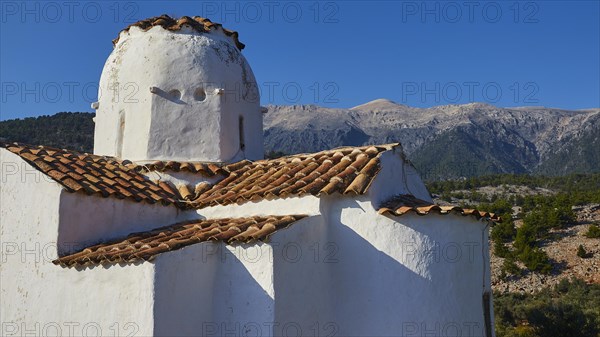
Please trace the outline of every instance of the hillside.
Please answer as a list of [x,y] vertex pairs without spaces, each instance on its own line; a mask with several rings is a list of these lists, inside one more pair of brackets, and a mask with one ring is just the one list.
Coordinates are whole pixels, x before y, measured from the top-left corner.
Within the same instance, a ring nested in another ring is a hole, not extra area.
[[502,215],[503,222],[492,225],[490,235],[492,287],[494,291],[494,304],[496,333],[497,337],[529,337],[600,336],[600,173],[551,177],[520,175],[494,175],[476,178],[431,182],[427,186],[439,204],[450,203],[492,211]]
[[[402,141],[405,149],[429,179],[428,188],[439,204],[450,203],[500,213],[504,221],[492,227],[490,245],[496,331],[498,337],[529,337],[600,336],[600,173],[557,176],[499,174],[479,176],[484,173],[505,172],[541,172],[552,175],[583,171],[599,171],[599,111],[558,111],[538,108],[524,109],[504,109],[481,105],[436,107],[436,113],[427,112],[386,101],[377,101],[348,110],[319,108],[315,106],[270,107],[265,123],[265,136],[268,148],[290,153],[312,151],[338,146]],[[0,139],[91,151],[93,146],[93,113],[60,113],[56,115],[0,122]],[[438,181],[430,179],[450,176],[478,176],[465,179]]]
[[[428,108],[415,108],[380,99],[349,109],[324,108],[315,105],[269,106],[264,118],[265,149],[267,153],[289,154],[318,151],[337,147],[400,142],[409,157],[426,180],[438,180],[501,173],[527,173],[551,175],[561,175],[575,173],[600,172],[600,109],[582,110],[575,111],[535,107],[501,108],[479,103],[440,106]],[[70,148],[85,151],[93,151],[93,113],[60,113],[55,115],[0,122],[0,137],[8,140]]]
[[4,121],[0,122],[0,140],[18,142],[64,148],[87,152],[91,152],[93,148],[93,142],[94,124],[92,119],[94,115],[93,113],[65,112],[61,112],[54,115]]
[[600,109],[573,111],[538,107],[502,108],[480,103],[440,106],[429,108],[415,108],[380,99],[349,109],[330,109],[312,105],[290,106],[269,106],[265,119],[265,145],[267,150],[278,150],[286,153],[311,152],[344,145],[355,145],[400,142],[423,176],[429,180],[465,177],[496,173],[542,173],[552,175],[580,172],[591,172],[600,171]]

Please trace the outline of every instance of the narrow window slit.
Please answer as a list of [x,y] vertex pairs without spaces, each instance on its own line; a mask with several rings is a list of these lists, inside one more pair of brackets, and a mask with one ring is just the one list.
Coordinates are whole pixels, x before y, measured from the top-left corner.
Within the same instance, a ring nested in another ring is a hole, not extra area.
[[245,145],[244,126],[244,120],[242,116],[240,116],[239,119],[239,125],[238,123],[239,129],[239,142],[240,150],[243,151],[245,150]]

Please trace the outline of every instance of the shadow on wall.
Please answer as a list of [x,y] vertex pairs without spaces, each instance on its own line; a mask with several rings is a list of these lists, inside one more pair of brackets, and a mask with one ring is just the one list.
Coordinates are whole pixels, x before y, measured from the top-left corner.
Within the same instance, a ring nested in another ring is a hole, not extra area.
[[[353,225],[330,221],[341,215],[333,212],[327,222],[323,216],[309,217],[275,234],[269,243],[237,248],[235,255],[225,244],[203,243],[159,256],[156,261],[155,308],[155,334],[160,335],[196,335],[211,336],[234,335],[367,336],[412,336],[429,335],[484,336],[484,321],[482,303],[482,258],[480,250],[469,248],[480,235],[481,223],[452,215],[404,216],[399,223],[396,217],[373,216],[367,213],[363,219],[354,217]],[[464,250],[462,257],[457,259],[456,248]]]
[[331,235],[340,246],[338,262],[332,265],[330,269],[331,276],[333,319],[339,326],[338,334],[346,336],[363,336],[367,335],[388,336],[398,336],[403,330],[404,323],[411,323],[414,317],[427,317],[431,315],[423,300],[426,294],[437,292],[431,281],[415,273],[398,261],[379,250],[349,227],[342,225],[333,227]]
[[300,220],[288,228],[273,235],[274,257],[273,261],[274,275],[274,286],[276,302],[275,307],[275,317],[274,336],[336,336],[338,329],[331,308],[331,294],[329,269],[333,263],[337,263],[337,245],[333,242],[327,242],[327,226],[322,216],[314,216]]
[[442,290],[436,289],[432,281],[412,271],[403,264],[376,247],[349,227],[339,223],[325,223],[324,217],[318,216],[295,224],[277,235],[277,247],[274,251],[275,320],[274,335],[283,336],[398,336],[405,329],[408,334],[415,317],[432,317],[431,309],[423,305],[427,297],[441,296]]
[[[273,298],[256,279],[252,274],[259,266],[270,260],[266,244],[261,246],[260,254],[251,257],[257,265],[249,265],[249,260],[245,257],[237,256],[221,243],[208,242],[190,246],[183,249],[161,255],[156,261],[154,310],[155,326],[155,336],[223,336],[227,335],[244,336],[264,336],[271,335],[273,318]],[[269,269],[265,267],[265,272],[270,273]]]
[[[321,239],[321,246],[332,244],[335,251],[329,255],[329,263],[322,263],[321,268],[313,267],[313,275],[319,275],[320,279],[315,279],[310,287],[318,297],[307,300],[318,308],[319,303],[327,302],[328,310],[315,319],[322,327],[329,322],[334,322],[336,330],[334,335],[353,336],[375,335],[380,336],[450,335],[455,336],[484,336],[484,319],[482,301],[485,274],[481,242],[485,224],[468,217],[432,214],[425,217],[410,214],[402,217],[387,217],[378,215],[370,208],[360,209],[367,203],[359,203],[354,200],[337,200],[322,212],[327,219],[325,242]],[[288,277],[288,284],[278,288],[277,299],[286,291],[295,292],[303,286],[296,280],[302,280],[302,272],[291,266],[287,272],[295,277]],[[280,317],[281,322],[299,315],[290,313],[288,317]],[[317,310],[311,306],[301,309],[304,313]],[[331,330],[321,330],[319,335],[328,335]]]
[[193,219],[202,218],[194,211],[181,211],[174,207],[168,207],[158,204],[148,204],[144,202],[137,202],[112,198],[105,198],[84,195],[77,193],[70,193],[63,190],[60,195],[59,214],[59,223],[57,237],[57,256],[63,256],[77,252],[89,246],[117,239],[122,239],[133,233],[147,231],[162,227],[166,225]]

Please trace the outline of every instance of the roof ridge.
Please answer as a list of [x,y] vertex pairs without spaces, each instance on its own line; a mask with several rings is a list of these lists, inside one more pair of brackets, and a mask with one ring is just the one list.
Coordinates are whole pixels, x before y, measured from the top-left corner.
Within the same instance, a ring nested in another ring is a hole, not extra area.
[[335,193],[346,195],[360,195],[366,193],[371,184],[381,169],[380,156],[385,152],[392,150],[401,145],[398,143],[381,145],[370,145],[358,147],[347,146],[313,153],[298,154],[272,159],[266,159],[255,161],[241,161],[224,166],[223,169],[229,173],[224,179],[207,188],[189,201],[190,207],[200,208],[273,198],[284,198],[294,196],[312,195],[318,197]]
[[[175,171],[175,172],[187,170],[193,173],[203,173],[196,167],[203,166],[213,166],[211,176],[217,173],[216,171],[223,171],[230,173],[242,166],[248,164],[255,164],[281,161],[285,159],[290,159],[335,153],[335,152],[351,150],[365,150],[371,148],[382,148],[386,150],[381,152],[392,150],[399,147],[402,147],[400,143],[396,143],[356,146],[343,146],[331,149],[314,152],[310,152],[286,155],[281,157],[276,158],[253,160],[243,159],[232,163],[222,162],[198,161],[174,160],[158,160],[136,161],[131,163],[137,165],[135,169],[144,172],[159,171],[163,172],[168,171]],[[190,167],[195,165],[196,172]]]
[[270,159],[264,159],[253,161],[254,163],[262,161],[271,161],[278,160],[286,158],[298,157],[319,155],[332,153],[347,150],[365,150],[371,148],[383,148],[387,151],[393,150],[398,147],[403,148],[400,142],[396,142],[394,143],[380,144],[357,146],[342,146],[330,149],[320,151],[316,152],[309,152],[294,154],[286,155],[281,157]]
[[[18,155],[30,165],[53,179],[69,192],[84,192],[89,195],[98,194],[104,197],[113,196],[122,199],[126,198],[151,203],[161,202],[166,205],[172,204],[181,208],[201,208],[274,198],[284,198],[295,196],[313,195],[318,197],[338,193],[344,195],[361,195],[366,193],[381,169],[380,155],[401,146],[397,143],[356,147],[348,146],[313,153],[297,154],[279,158],[254,161],[244,160],[229,164],[219,163],[198,163],[170,161],[166,162],[160,161],[141,165],[131,161],[109,156],[103,156],[70,150],[16,143],[2,143],[2,147]],[[145,172],[170,169],[177,171],[187,170],[194,174],[198,173],[206,177],[221,176],[216,182],[204,182],[196,185],[176,186],[165,180],[152,180]]]
[[7,148],[10,146],[20,146],[30,148],[34,148],[47,149],[57,151],[69,151],[73,152],[82,153],[81,151],[73,150],[69,150],[62,148],[53,147],[44,145],[36,145],[28,143],[18,142],[0,141],[0,147],[3,148]]

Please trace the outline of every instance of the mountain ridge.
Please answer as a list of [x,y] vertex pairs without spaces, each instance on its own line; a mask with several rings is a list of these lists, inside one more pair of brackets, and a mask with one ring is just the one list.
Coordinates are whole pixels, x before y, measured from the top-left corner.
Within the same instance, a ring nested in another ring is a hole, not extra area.
[[[495,173],[534,173],[559,174],[600,170],[600,163],[593,154],[600,148],[599,131],[600,109],[573,110],[536,107],[501,108],[485,103],[454,104],[424,108],[410,107],[385,99],[378,99],[350,108],[322,108],[314,105],[306,106],[268,106],[264,124],[265,130],[265,146],[267,151],[280,151],[286,153],[313,152],[344,145],[362,145],[401,142],[408,156],[427,179],[443,179]],[[579,159],[594,158],[584,165],[574,165],[556,159],[555,151],[559,149],[569,152],[585,146]],[[460,143],[462,149],[448,149],[450,139]],[[469,158],[467,167],[458,167],[461,158]],[[554,161],[552,165],[544,164],[547,160]],[[590,139],[586,143],[580,139]]]
[[[268,105],[264,117],[264,140],[266,153],[290,154],[315,152],[342,146],[356,146],[399,142],[425,179],[430,180],[467,177],[498,173],[527,173],[551,175],[560,175],[572,173],[600,172],[600,108],[575,110],[535,107],[521,107],[503,108],[484,103],[453,104],[422,108],[406,106],[387,99],[378,99],[350,108],[327,108],[312,104],[286,106]],[[0,122],[0,137],[6,140],[62,147],[91,152],[93,145],[93,113],[59,113],[55,115]]]

